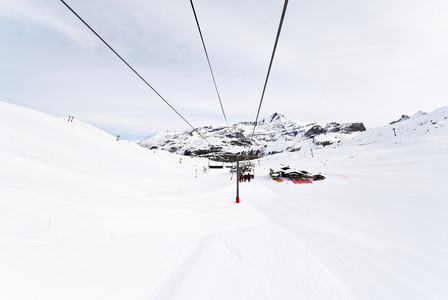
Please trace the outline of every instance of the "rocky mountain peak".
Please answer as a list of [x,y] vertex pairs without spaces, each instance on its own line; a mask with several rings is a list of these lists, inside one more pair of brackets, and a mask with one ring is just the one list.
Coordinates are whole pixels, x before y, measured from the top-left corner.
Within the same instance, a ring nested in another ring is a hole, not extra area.
[[270,121],[271,123],[276,121],[280,121],[285,118],[285,116],[281,114],[278,114],[276,111],[275,113],[264,120],[269,119],[269,123]]
[[408,115],[402,115],[400,118],[400,119],[393,121],[390,123],[389,123],[390,125],[405,121],[411,119],[426,115],[427,113],[422,111],[418,111],[418,112],[411,116],[411,117]]
[[390,125],[395,124],[409,119],[411,118],[407,115],[403,115],[399,118],[401,119],[396,120],[391,122]]

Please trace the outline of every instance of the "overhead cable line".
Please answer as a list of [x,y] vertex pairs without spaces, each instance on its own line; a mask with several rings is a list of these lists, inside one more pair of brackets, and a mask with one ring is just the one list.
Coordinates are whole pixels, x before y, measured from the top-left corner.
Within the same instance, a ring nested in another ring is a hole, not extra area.
[[257,113],[253,130],[251,137],[253,137],[258,120],[259,115],[261,108],[265,92],[271,69],[277,46],[282,26],[288,3],[288,0],[285,0],[285,1],[280,21],[274,46],[267,74],[265,81],[264,86],[261,97],[260,102]]
[[227,125],[227,127],[229,127],[225,112],[223,106],[221,99],[216,82],[212,68],[209,58],[205,43],[203,37],[199,23],[196,12],[194,6],[193,2],[194,1],[190,0],[191,6],[195,17],[196,23],[198,28],[202,43],[205,53],[208,63],[211,74],[214,84],[215,88],[220,104],[223,115]]
[[135,69],[115,51],[100,35],[81,18],[65,1],[61,0],[62,3],[80,20],[103,42],[111,51],[137,75],[147,86],[167,104],[173,111],[193,129],[193,131],[196,131],[206,142],[212,146],[210,142],[194,127],[178,112],[175,108],[150,85]]

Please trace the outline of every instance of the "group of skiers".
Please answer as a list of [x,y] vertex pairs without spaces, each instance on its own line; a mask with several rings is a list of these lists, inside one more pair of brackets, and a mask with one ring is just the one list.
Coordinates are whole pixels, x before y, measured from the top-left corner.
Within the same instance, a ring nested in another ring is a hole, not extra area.
[[240,176],[239,181],[242,182],[244,181],[245,183],[246,181],[250,182],[251,177],[250,173],[245,174],[247,173],[242,174],[244,173],[240,173]]

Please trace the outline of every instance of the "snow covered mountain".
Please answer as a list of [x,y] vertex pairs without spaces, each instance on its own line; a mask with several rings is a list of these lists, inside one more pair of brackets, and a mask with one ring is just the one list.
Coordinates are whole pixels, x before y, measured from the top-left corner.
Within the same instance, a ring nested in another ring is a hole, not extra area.
[[[363,123],[348,123],[340,124],[335,122],[323,125],[315,123],[303,124],[289,119],[282,114],[274,113],[274,114],[258,122],[254,136],[252,134],[255,122],[241,122],[229,127],[213,127],[209,126],[198,128],[196,132],[189,131],[179,132],[159,132],[139,141],[138,144],[149,149],[159,149],[182,155],[192,156],[199,155],[212,155],[222,158],[231,158],[233,154],[247,154],[253,157],[260,157],[285,152],[294,152],[306,148],[319,148],[339,142],[345,139],[350,139],[366,129]],[[207,140],[206,142],[201,136]]]

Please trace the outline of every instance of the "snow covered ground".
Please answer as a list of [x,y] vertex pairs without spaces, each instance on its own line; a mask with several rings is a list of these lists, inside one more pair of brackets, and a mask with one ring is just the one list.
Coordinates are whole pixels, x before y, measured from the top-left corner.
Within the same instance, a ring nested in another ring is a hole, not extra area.
[[[114,137],[76,119],[72,122],[9,104],[0,102],[0,299],[448,299],[448,107],[395,124],[369,130],[348,141],[313,151],[313,158],[308,150],[271,156],[257,161],[255,181],[240,184],[241,203],[235,204],[235,181],[227,170],[211,170],[206,174],[202,172],[207,160],[183,157],[160,151],[150,151],[128,141],[116,141]],[[307,185],[271,181],[268,170],[281,164],[325,175],[327,180]]]

